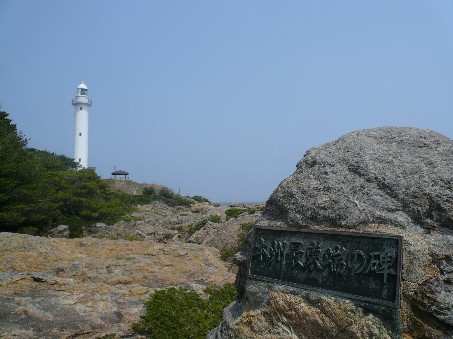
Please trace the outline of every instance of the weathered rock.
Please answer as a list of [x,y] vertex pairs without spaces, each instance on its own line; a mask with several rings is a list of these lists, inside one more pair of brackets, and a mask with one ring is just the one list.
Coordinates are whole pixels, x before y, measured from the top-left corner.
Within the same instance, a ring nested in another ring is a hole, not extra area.
[[163,244],[140,241],[107,240],[90,238],[76,239],[57,239],[7,233],[0,233],[0,338],[53,338],[72,337],[97,338],[107,335],[126,337],[132,336],[131,323],[139,321],[150,292],[156,289],[178,286],[194,290],[201,293],[206,286],[211,285],[219,286],[234,280],[234,275],[228,272],[225,264],[221,261],[217,250],[194,244]]
[[110,227],[99,229],[87,228],[84,234],[92,237],[101,238],[111,238],[121,239],[134,237],[143,238],[150,241],[166,243],[184,242],[188,239],[187,231],[191,225],[212,215],[217,215],[225,219],[225,211],[228,207],[224,205],[220,206],[204,203],[196,203],[191,206],[169,206],[159,201],[155,201],[150,204],[138,206],[136,211],[131,217],[136,220],[126,221],[121,221]]
[[[401,287],[401,312],[402,336],[406,338],[453,338],[453,141],[435,132],[410,128],[392,128],[388,127],[351,133],[335,141],[309,151],[299,163],[295,173],[283,181],[267,201],[263,220],[257,223],[262,226],[304,228],[319,230],[342,230],[379,234],[393,234],[403,236],[403,267]],[[251,245],[249,237],[247,250],[236,259],[240,268],[237,278],[237,288],[241,299],[225,310],[224,318],[220,326],[210,334],[211,338],[273,337],[300,338],[313,337],[336,338],[379,338],[389,336],[398,337],[398,333],[386,333],[388,329],[380,319],[372,317],[358,306],[339,298],[272,284],[264,284],[247,278],[247,267]],[[339,321],[342,311],[350,315],[347,319]],[[298,312],[292,312],[290,308],[297,308]],[[303,314],[302,320],[298,320],[299,314]]]
[[[149,241],[165,243],[175,243],[188,242],[201,244],[219,249],[238,247],[239,237],[242,231],[241,225],[249,222],[253,223],[260,217],[264,204],[215,205],[207,203],[196,203],[190,206],[169,206],[159,201],[155,201],[150,204],[139,206],[132,216],[133,221],[121,221],[111,226],[98,227],[94,226],[84,228],[84,235],[97,238],[122,239],[140,238]],[[245,213],[236,218],[226,220],[225,212],[229,207],[234,207],[255,210],[253,214]],[[205,226],[193,234],[189,230],[191,226],[201,221],[206,221],[215,216],[220,222],[207,222]]]
[[254,224],[261,216],[261,212],[258,210],[255,214],[249,214],[245,213],[236,218],[229,219],[228,221],[217,223],[208,222],[207,224],[191,236],[188,240],[190,242],[201,244],[217,248],[217,249],[221,250],[225,248],[233,248],[238,247],[239,241],[239,236],[242,232],[241,225],[248,223]]
[[453,229],[453,141],[433,131],[410,128],[385,127],[354,132],[346,135],[333,142],[309,150],[298,164],[295,173],[283,181],[273,193],[267,202],[265,212],[267,218],[283,221],[290,225],[322,225],[346,228],[353,228],[362,224],[377,223],[388,224],[403,227],[413,224],[432,229],[442,227]]
[[69,237],[69,226],[67,225],[60,225],[52,229],[48,232],[48,236],[53,237],[63,238],[64,237]]
[[300,338],[306,339],[319,338],[342,338],[346,339],[353,338],[391,338],[385,328],[375,316],[365,313],[351,302],[344,300],[337,300],[311,292],[300,291],[290,287],[274,285],[262,282],[255,282],[248,287],[247,303],[237,301],[224,310],[224,320],[220,327],[210,332],[208,339],[233,338],[289,338],[293,339]]

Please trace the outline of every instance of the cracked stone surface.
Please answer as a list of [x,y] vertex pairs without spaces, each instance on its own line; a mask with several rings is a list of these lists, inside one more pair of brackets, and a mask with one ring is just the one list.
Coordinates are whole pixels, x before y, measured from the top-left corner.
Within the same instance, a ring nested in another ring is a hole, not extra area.
[[144,304],[152,290],[176,286],[192,289],[201,294],[207,285],[219,286],[234,280],[234,275],[228,271],[225,263],[220,260],[218,250],[195,244],[168,244],[139,241],[110,240],[89,238],[73,239],[36,237],[9,233],[0,233],[0,338],[96,338],[109,334],[119,337],[138,337],[131,330],[131,324],[138,321],[144,309]]
[[289,225],[322,225],[343,228],[354,228],[359,225],[374,223],[390,224],[404,228],[414,224],[426,229],[445,228],[453,230],[453,140],[433,131],[411,128],[385,127],[358,131],[344,135],[337,140],[309,150],[298,164],[296,171],[282,182],[272,194],[266,203],[265,214],[268,219],[284,221]]

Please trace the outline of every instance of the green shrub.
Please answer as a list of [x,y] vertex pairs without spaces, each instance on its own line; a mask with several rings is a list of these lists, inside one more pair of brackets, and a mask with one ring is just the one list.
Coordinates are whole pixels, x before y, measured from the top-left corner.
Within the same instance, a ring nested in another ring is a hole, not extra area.
[[173,197],[174,193],[168,188],[167,187],[163,187],[159,190],[158,195],[159,197],[164,198],[169,198]]
[[237,247],[226,247],[221,250],[221,260],[225,261],[229,261],[233,258],[236,253],[240,251],[239,246],[235,246]]
[[193,200],[182,196],[173,192],[167,187],[162,187],[158,192],[154,186],[150,186],[143,189],[143,195],[135,195],[131,197],[132,201],[136,204],[148,204],[152,202],[157,200],[162,202],[170,206],[189,206],[195,203]]
[[209,300],[204,300],[195,292],[180,288],[171,288],[154,292],[145,304],[146,310],[140,322],[133,325],[133,329],[140,333],[149,334],[151,338],[169,339],[204,338],[209,331],[220,323],[222,316],[222,309],[236,299],[236,293],[232,284],[226,284],[221,289],[213,288],[206,288],[205,291],[209,296]]
[[233,284],[228,283],[219,288],[208,287],[203,291],[209,295],[208,303],[210,307],[211,321],[211,325],[209,330],[219,325],[223,315],[223,309],[236,299],[237,295],[236,290]]
[[191,225],[190,226],[188,230],[188,234],[191,235],[192,235],[199,230],[208,223],[208,219],[203,219]]
[[154,196],[156,195],[156,191],[155,187],[151,187],[153,186],[149,187],[145,187],[143,190],[143,195],[148,196]]
[[254,222],[247,222],[241,224],[241,232],[239,235],[239,239],[244,245],[245,238],[250,230],[254,227]]
[[211,202],[207,199],[201,196],[195,195],[197,196],[192,196],[194,197],[190,198],[198,202],[205,202],[209,203]]
[[140,221],[143,220],[143,217],[127,215],[124,215],[121,219],[121,221],[128,222]]
[[181,195],[174,193],[169,189],[165,187],[161,188],[157,195],[157,200],[161,201],[169,206],[189,206],[195,203],[194,202],[194,201],[190,199],[181,196]]
[[208,219],[208,221],[215,223],[220,223],[221,219],[222,218],[218,215],[211,215]]
[[76,222],[74,222],[71,224],[70,224],[71,222],[67,223],[71,225],[69,225],[69,237],[72,238],[79,238],[83,237],[83,226]]
[[145,195],[133,195],[125,193],[123,193],[128,195],[125,199],[134,205],[144,205],[149,204],[156,200],[157,200],[157,196]]
[[31,235],[36,235],[38,232],[40,230],[36,227],[30,226],[26,226],[18,229],[18,233],[26,234]]
[[197,222],[191,225],[190,226],[188,230],[188,234],[191,235],[198,231],[199,230],[203,227],[209,222],[218,223],[221,221],[221,217],[217,215],[210,215],[208,219],[204,219]]
[[255,209],[249,208],[230,208],[225,211],[226,216],[226,220],[228,220],[232,218],[236,218],[240,215],[244,213],[252,214],[255,213]]

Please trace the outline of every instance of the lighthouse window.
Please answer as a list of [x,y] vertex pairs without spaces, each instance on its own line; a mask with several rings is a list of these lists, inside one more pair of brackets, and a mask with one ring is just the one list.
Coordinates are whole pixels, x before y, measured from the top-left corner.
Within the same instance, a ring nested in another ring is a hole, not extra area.
[[81,89],[80,92],[81,95],[87,95],[87,89]]
[[82,110],[82,107],[80,107],[80,110]]
[[79,133],[79,136],[82,136],[82,133]]

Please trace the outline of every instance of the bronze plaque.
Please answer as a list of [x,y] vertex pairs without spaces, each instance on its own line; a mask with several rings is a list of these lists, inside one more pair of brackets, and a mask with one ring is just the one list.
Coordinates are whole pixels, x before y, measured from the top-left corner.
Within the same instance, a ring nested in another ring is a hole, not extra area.
[[249,277],[332,294],[347,298],[389,306],[399,307],[399,298],[402,257],[402,237],[391,235],[383,235],[343,232],[336,232],[264,228],[255,228],[252,253],[249,269]]

